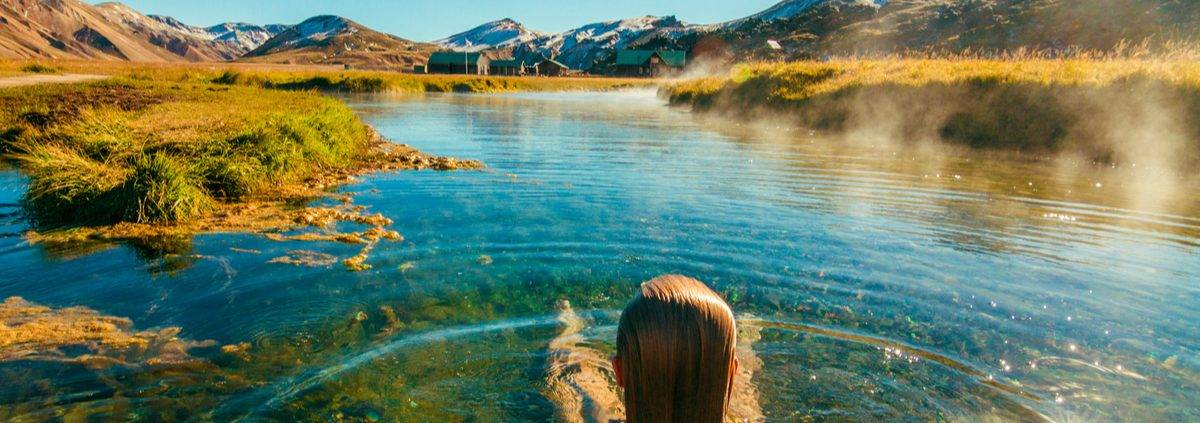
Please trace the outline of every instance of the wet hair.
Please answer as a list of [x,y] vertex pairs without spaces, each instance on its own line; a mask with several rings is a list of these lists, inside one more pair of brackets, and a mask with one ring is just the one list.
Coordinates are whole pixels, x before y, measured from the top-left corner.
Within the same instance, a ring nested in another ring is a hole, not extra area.
[[621,316],[617,338],[617,351],[625,385],[624,398],[627,420],[631,423],[662,422],[723,422],[731,393],[733,376],[736,370],[734,359],[736,340],[735,321],[731,310],[721,297],[697,279],[668,274],[643,283],[637,297],[628,304]]

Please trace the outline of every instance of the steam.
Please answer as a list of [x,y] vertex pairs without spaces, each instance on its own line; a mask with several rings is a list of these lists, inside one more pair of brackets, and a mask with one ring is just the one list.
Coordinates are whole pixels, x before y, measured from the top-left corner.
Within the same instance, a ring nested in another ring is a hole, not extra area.
[[[737,137],[782,144],[803,144],[830,154],[896,156],[897,163],[876,163],[917,177],[962,176],[972,170],[947,169],[951,157],[975,157],[979,179],[991,179],[994,186],[1007,186],[1014,195],[1085,202],[1147,212],[1166,213],[1187,219],[1200,211],[1200,204],[1192,196],[1200,185],[1200,132],[1195,123],[1200,116],[1200,90],[1193,88],[1136,76],[1107,85],[1050,85],[1004,82],[980,88],[969,83],[957,84],[933,83],[916,87],[885,85],[847,91],[848,95],[818,97],[791,111],[767,107],[763,98],[752,111],[738,106],[747,99],[728,100],[715,109],[725,114],[705,114],[705,125]],[[1018,166],[1037,168],[1043,175],[1023,175]],[[1004,158],[992,163],[990,157]]]

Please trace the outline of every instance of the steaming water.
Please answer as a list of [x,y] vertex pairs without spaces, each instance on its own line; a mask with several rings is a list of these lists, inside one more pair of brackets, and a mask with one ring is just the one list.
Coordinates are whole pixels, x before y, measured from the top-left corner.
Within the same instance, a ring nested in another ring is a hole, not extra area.
[[23,223],[14,215],[24,182],[14,171],[0,172],[0,294],[54,306],[82,305],[133,320],[136,328],[180,326],[183,338],[252,345],[246,358],[233,358],[212,348],[193,351],[214,366],[160,371],[140,366],[95,370],[70,365],[20,362],[0,363],[0,415],[50,419],[76,415],[232,420],[547,420],[556,406],[543,395],[548,345],[558,332],[554,301],[567,298],[587,321],[586,343],[606,354],[611,352],[617,314],[639,282],[664,272],[693,275],[715,286],[763,337],[753,347],[764,367],[754,378],[766,420],[962,420],[999,419],[1196,421],[1200,415],[1200,222],[1194,185],[1174,184],[1172,193],[1149,189],[1129,171],[1061,161],[1031,162],[958,153],[866,145],[854,147],[803,131],[709,120],[664,107],[649,93],[349,98],[353,107],[386,136],[433,153],[481,159],[491,167],[487,172],[408,172],[372,176],[344,189],[360,204],[393,218],[406,241],[379,245],[362,273],[266,263],[299,248],[350,257],[358,247],[323,243],[281,243],[246,234],[202,234],[183,257],[125,246],[58,251],[22,242]]

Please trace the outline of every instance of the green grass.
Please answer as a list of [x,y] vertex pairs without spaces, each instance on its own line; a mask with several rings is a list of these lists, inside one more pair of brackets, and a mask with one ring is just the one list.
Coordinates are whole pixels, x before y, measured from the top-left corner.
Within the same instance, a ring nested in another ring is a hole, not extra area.
[[[505,77],[450,75],[424,75],[363,71],[330,72],[308,71],[241,71],[229,69],[207,78],[207,82],[219,84],[253,86],[265,88],[293,90],[313,89],[359,93],[397,92],[402,93],[438,92],[489,93],[535,91],[611,90],[629,88],[644,88],[653,86],[653,81],[641,79]],[[192,78],[206,79],[202,74],[192,74]]]
[[288,92],[249,87],[155,82],[119,79],[98,83],[42,86],[0,90],[0,149],[30,177],[29,188],[22,201],[37,229],[48,229],[121,223],[173,224],[200,218],[223,204],[251,198],[279,198],[307,179],[356,165],[369,142],[368,129],[341,101],[310,92]]
[[[886,131],[891,137],[903,140],[931,138],[972,147],[1034,151],[1080,150],[1100,160],[1112,155],[1112,145],[1100,145],[1098,133],[1113,128],[1102,128],[1105,119],[1121,119],[1156,107],[1178,118],[1195,136],[1200,130],[1200,61],[1169,59],[1082,59],[1060,60],[1016,58],[1009,60],[959,58],[939,59],[898,59],[842,60],[827,62],[761,63],[737,66],[728,76],[696,79],[669,84],[659,91],[675,105],[689,105],[697,110],[746,115],[784,115],[803,126],[832,131]],[[1187,154],[1200,156],[1200,148],[1192,148]]]

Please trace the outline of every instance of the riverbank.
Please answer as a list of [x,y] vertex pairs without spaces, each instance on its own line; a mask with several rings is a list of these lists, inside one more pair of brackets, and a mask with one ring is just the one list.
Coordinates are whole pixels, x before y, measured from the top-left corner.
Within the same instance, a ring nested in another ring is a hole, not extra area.
[[[292,92],[249,87],[180,83],[116,78],[96,83],[43,85],[0,90],[0,151],[29,177],[28,190],[22,198],[22,208],[34,231],[26,235],[31,242],[72,245],[88,242],[128,241],[160,250],[200,232],[245,231],[273,233],[282,239],[318,239],[365,245],[362,253],[344,262],[351,270],[365,270],[365,255],[378,241],[399,238],[386,217],[370,215],[344,198],[340,207],[317,209],[304,207],[310,200],[330,196],[330,188],[353,180],[355,175],[382,170],[423,169],[475,169],[483,166],[479,162],[429,156],[414,149],[383,140],[339,100],[312,92]],[[333,228],[340,221],[367,227],[363,231],[342,233]],[[287,233],[304,228],[322,229],[321,236]]]
[[1150,148],[1161,158],[1191,163],[1200,161],[1200,146],[1193,141],[1200,133],[1200,65],[1190,60],[967,60],[963,59],[929,60],[888,59],[741,65],[727,76],[687,80],[664,86],[659,92],[673,104],[687,106],[699,111],[793,123],[809,128],[877,140],[916,142],[931,140],[976,148],[1011,150],[1040,154],[1072,151],[1103,162],[1129,162]]
[[166,81],[184,83],[211,83],[274,89],[301,90],[315,89],[329,91],[361,93],[412,93],[435,92],[490,93],[533,91],[606,91],[655,87],[661,81],[641,78],[573,77],[527,77],[415,74],[381,71],[358,71],[326,66],[296,66],[238,63],[209,63],[171,64],[83,61],[15,62],[0,64],[0,71],[20,72],[21,68],[35,65],[55,68],[65,72],[109,75],[141,80]]

